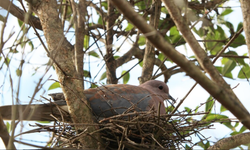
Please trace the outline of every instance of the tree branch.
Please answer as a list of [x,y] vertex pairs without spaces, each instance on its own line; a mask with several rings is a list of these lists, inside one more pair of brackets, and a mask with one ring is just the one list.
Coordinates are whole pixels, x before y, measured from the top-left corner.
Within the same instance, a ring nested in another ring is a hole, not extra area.
[[[249,113],[231,89],[230,87],[225,81],[219,73],[218,71],[208,57],[195,38],[190,29],[187,22],[182,16],[179,9],[176,6],[173,0],[163,0],[164,3],[167,9],[174,21],[177,27],[181,32],[186,42],[188,43],[195,54],[199,63],[204,70],[209,74],[213,81],[219,85],[219,86],[229,96],[228,104],[224,105],[226,107],[235,115],[238,114],[237,118],[244,124],[245,121],[249,123],[245,123],[248,127],[250,130],[250,118]],[[244,115],[239,115],[240,110],[244,112]],[[235,106],[239,106],[240,107],[235,108],[233,107]],[[242,107],[242,110],[238,109]],[[228,105],[230,102],[230,106]]]
[[[242,10],[243,18],[243,26],[245,34],[246,44],[248,48],[248,53],[250,54],[250,25],[249,27],[250,18],[249,13],[250,15],[250,1],[248,0],[240,0]],[[250,59],[250,55],[249,56]]]
[[[41,24],[43,27],[44,34],[47,42],[50,53],[50,57],[53,57],[60,66],[64,73],[60,70],[56,64],[53,64],[56,70],[57,75],[63,91],[68,107],[71,116],[74,123],[85,123],[83,122],[93,123],[94,122],[91,110],[89,105],[83,92],[83,88],[82,79],[78,79],[78,74],[76,70],[74,60],[73,62],[74,56],[74,52],[73,47],[67,40],[64,35],[62,24],[58,16],[57,5],[56,0],[51,0],[47,1],[40,1],[39,6],[38,4],[34,4],[36,7],[33,8],[37,14],[41,21]],[[96,139],[100,141],[100,137],[97,133],[95,139],[91,136],[87,136],[81,137],[80,141],[85,148],[97,148],[98,146]],[[97,128],[92,126],[87,126],[88,130],[87,131],[89,134]],[[87,128],[85,127],[75,125],[76,129],[79,132]]]
[[[25,12],[15,5],[8,0],[1,0],[0,7],[1,7],[6,10],[8,10],[9,4],[10,6],[10,7],[9,11],[12,15],[16,17],[20,20],[24,22],[25,16]],[[36,28],[40,30],[42,30],[42,28],[39,18],[37,18],[31,15],[29,18],[29,24],[34,26]]]
[[226,138],[222,139],[214,144],[214,145],[209,147],[208,150],[215,150],[228,149],[232,149],[244,144],[244,145],[246,144],[250,144],[250,140],[249,142],[250,137],[250,133],[249,132],[247,133],[243,133],[239,134]]
[[219,86],[214,82],[209,79],[205,74],[201,72],[199,68],[189,61],[181,54],[176,50],[175,50],[173,46],[166,41],[165,40],[152,26],[148,25],[144,18],[135,12],[134,10],[127,1],[123,0],[118,1],[114,0],[111,0],[112,2],[128,19],[131,22],[145,35],[147,39],[151,41],[154,46],[164,53],[164,55],[165,55],[172,60],[178,65],[191,77],[195,80],[206,90],[224,106],[230,111],[249,129],[250,129],[250,115],[249,113],[243,105],[238,101],[232,98],[225,90],[225,89],[220,86]]

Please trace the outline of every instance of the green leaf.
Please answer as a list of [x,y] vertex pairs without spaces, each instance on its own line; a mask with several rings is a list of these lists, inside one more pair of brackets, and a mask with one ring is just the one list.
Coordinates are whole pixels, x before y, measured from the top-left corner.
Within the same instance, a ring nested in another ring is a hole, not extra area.
[[[139,64],[142,68],[143,66],[143,62],[142,60]],[[139,61],[140,61],[140,60],[139,59]]]
[[203,148],[207,149],[210,145],[210,142],[208,140],[207,142],[204,146],[206,147]]
[[214,114],[212,113],[207,115],[205,120],[208,121],[213,121],[220,122],[221,120],[219,119],[225,119],[229,117],[227,116],[218,114]]
[[[123,77],[123,84],[127,84],[130,78],[130,73],[124,70],[124,71],[123,70],[121,75],[125,74]],[[127,72],[127,73],[126,73]],[[126,74],[125,73],[126,73]]]
[[107,1],[105,2],[101,2],[101,5],[104,6],[105,9],[108,10],[108,6]]
[[189,114],[191,111],[192,110],[188,107],[184,107],[184,108]]
[[114,59],[116,59],[120,58],[120,56],[114,56]]
[[170,36],[177,35],[179,35],[179,31],[178,31],[176,26],[173,26],[170,30]]
[[134,25],[130,23],[128,23],[128,25],[125,29],[125,31],[129,31],[133,29],[134,27]]
[[226,122],[221,123],[233,131],[236,129],[232,126],[232,125],[230,121],[226,121]]
[[49,88],[48,90],[57,89],[55,88],[60,88],[60,84],[58,82],[54,82]]
[[90,37],[87,35],[85,35],[84,40],[84,48],[85,50],[89,48],[89,43]]
[[[232,60],[236,60],[239,64],[244,65],[246,64],[243,58],[228,58]],[[224,54],[228,54],[238,56],[238,54],[234,51],[230,51]]]
[[231,72],[236,66],[236,63],[232,60],[229,59],[226,63],[222,69],[222,75],[224,75]]
[[140,36],[138,41],[138,45],[141,46],[145,45],[146,41],[146,40],[145,36]]
[[212,107],[213,107],[214,101],[211,96],[207,99],[205,109],[205,112],[209,112],[208,111],[210,112]]
[[242,133],[248,129],[244,126],[242,126],[239,132]]
[[240,46],[245,45],[245,39],[243,35],[241,33],[230,45],[230,47],[236,48]]
[[84,77],[88,77],[91,78],[91,75],[89,71],[85,70],[83,70],[84,72]]
[[243,23],[241,22],[240,22],[237,27],[236,33],[237,32],[243,27]]
[[230,8],[227,8],[219,15],[223,16],[227,15],[233,12],[234,11]]
[[98,58],[100,58],[98,54],[93,50],[94,51],[89,51],[88,55],[89,54],[91,56]]
[[8,67],[10,62],[10,59],[7,57],[4,62]]
[[12,49],[11,47],[9,52],[12,53],[18,53],[19,51],[18,52],[16,48]]
[[106,78],[106,72],[104,72],[101,76],[99,80],[101,81],[102,80]]
[[162,62],[164,60],[165,56],[165,55],[161,53],[158,55],[158,60],[159,58]]
[[103,20],[101,16],[99,16],[98,20],[98,24],[104,25],[103,24]]
[[148,4],[148,0],[144,0],[142,1],[136,0],[140,2],[136,2],[135,5],[136,6],[141,10],[145,10],[146,8],[146,4]]
[[16,71],[17,76],[19,76],[19,78],[22,74],[22,70],[18,69]]
[[22,27],[23,23],[24,22],[18,19],[19,28],[20,27]]
[[229,59],[227,58],[222,58],[221,61],[222,64],[225,65]]
[[220,110],[221,113],[225,111],[227,111],[227,110],[222,104]]
[[244,67],[239,71],[238,76],[238,78],[242,79],[249,78],[250,78],[250,67],[248,65],[244,65],[246,66],[242,66]]
[[10,133],[11,131],[11,125],[8,121],[6,124],[7,131]]
[[50,121],[36,121],[43,124],[45,124],[52,123]]

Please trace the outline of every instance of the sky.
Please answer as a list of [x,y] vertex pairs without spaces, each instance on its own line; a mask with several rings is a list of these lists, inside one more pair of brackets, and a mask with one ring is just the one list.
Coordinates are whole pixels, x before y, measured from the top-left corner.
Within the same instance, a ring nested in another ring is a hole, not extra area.
[[[39,46],[34,50],[36,54],[26,53],[29,51],[29,47],[25,47],[26,56],[25,60],[29,60],[29,64],[25,64],[23,74],[22,74],[20,97],[23,103],[29,103],[29,97],[33,94],[35,85],[37,84],[37,78],[41,78],[44,73],[44,68],[38,69],[38,71],[34,76],[33,74],[36,67],[46,63],[48,60],[45,52],[41,46]],[[177,99],[177,103],[184,97],[189,90],[194,84],[194,80],[189,77],[184,74],[186,73],[181,73],[171,77],[168,83],[167,83],[170,88],[170,92],[171,96]],[[205,102],[209,95],[203,88],[198,85],[191,93],[184,102],[178,110],[183,110],[185,106],[193,109],[200,104]],[[250,89],[249,83],[245,80],[235,79],[234,80],[225,78],[226,81],[233,87],[239,85],[234,90],[235,93],[242,102],[244,106],[250,106],[249,101],[249,95],[245,93],[247,93]],[[0,105],[8,105],[12,104],[9,85],[8,76],[4,70],[7,68],[3,68],[0,72],[0,82],[2,83],[1,79],[5,79],[5,83],[4,86],[0,88]],[[215,124],[214,128],[217,130],[206,130],[202,132],[204,135],[211,136],[211,140],[216,142],[219,138],[220,139],[224,137],[230,136],[231,130],[227,129],[224,125]],[[24,136],[20,137],[25,141],[30,142],[37,144],[45,145],[44,141],[49,137],[48,134],[35,134],[33,135]],[[233,23],[235,28],[237,27],[238,23],[242,21],[241,11],[240,7],[235,7],[233,13],[226,18],[229,21]],[[18,33],[20,29],[17,24],[17,21],[14,17],[10,16],[7,24],[8,26],[5,32],[5,37],[12,30]],[[139,84],[138,79],[140,75],[140,67],[138,66],[130,71],[130,79],[128,84],[137,85]],[[48,91],[47,89],[55,81],[49,80],[44,85],[42,90],[37,94],[36,98],[40,100],[40,95],[46,96],[50,93],[62,91],[58,89]],[[91,57],[91,75],[94,76],[96,75],[101,67],[104,63],[103,61],[95,60]],[[19,60],[21,59],[21,56],[15,56],[16,61],[14,60],[11,64],[11,74],[15,75],[16,68],[19,64]],[[117,74],[121,74],[122,70],[127,70],[138,61],[133,61],[121,67],[117,70]],[[18,127],[17,131],[24,131],[32,129],[28,124],[34,124],[34,122],[23,122],[23,128]],[[53,69],[51,68],[49,72],[46,74],[45,78],[58,79]],[[177,50],[190,56],[193,54],[188,46],[187,51],[182,47],[178,47]],[[238,54],[243,54],[247,52],[247,46],[243,46],[237,49]],[[118,53],[122,54],[126,52],[126,50],[131,46],[128,42]],[[219,113],[220,108],[220,104],[216,102],[216,108],[212,111]],[[236,1],[231,1],[230,6],[240,6],[240,4]],[[7,52],[7,47],[13,45],[13,40],[6,43],[6,50]],[[24,145],[16,144],[17,148],[31,148]],[[231,119],[232,118],[236,118],[229,112],[224,112],[223,114],[229,115]],[[35,37],[34,32],[29,32],[28,36],[31,38]],[[97,82],[101,75],[105,71],[104,68],[98,76],[97,75],[96,80]],[[17,78],[13,76],[15,87],[17,86]],[[234,77],[238,77],[236,76],[239,68],[234,71]],[[73,35],[69,33],[68,40],[72,39]],[[167,63],[167,66],[170,67],[175,64]],[[38,40],[34,38],[33,43],[38,42]],[[4,11],[0,10],[0,14],[4,14]],[[156,80],[163,80],[162,76]],[[2,148],[3,144],[0,144],[0,149]],[[119,41],[118,44],[113,46],[119,46]],[[86,65],[85,67],[87,68],[90,66]],[[203,106],[200,110],[204,110]],[[250,111],[250,107],[246,109]],[[86,87],[90,86],[87,83]],[[0,23],[1,27],[2,25],[1,21]],[[42,141],[44,142],[36,142],[38,141]],[[87,61],[88,57],[85,61]],[[220,132],[218,135],[218,131]]]

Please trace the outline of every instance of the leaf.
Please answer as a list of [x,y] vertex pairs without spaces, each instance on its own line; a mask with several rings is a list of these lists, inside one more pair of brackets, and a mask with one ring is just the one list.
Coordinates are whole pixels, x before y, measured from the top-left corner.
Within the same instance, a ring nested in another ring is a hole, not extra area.
[[232,126],[232,125],[230,121],[226,122],[228,121],[221,123],[233,131],[236,129]]
[[243,23],[241,22],[240,22],[237,27],[236,33],[237,32],[243,27]]
[[221,113],[225,111],[227,111],[227,110],[222,104],[220,110]]
[[98,24],[103,25],[103,20],[101,16],[99,16],[98,20]]
[[214,114],[212,113],[207,115],[205,120],[208,121],[213,121],[220,122],[221,120],[219,119],[225,119],[229,117],[227,116],[218,114]]
[[230,45],[230,47],[236,48],[240,46],[245,45],[245,39],[243,35],[241,33]]
[[242,133],[248,129],[244,126],[242,126],[239,132]]
[[248,65],[244,65],[246,66],[242,66],[244,67],[239,71],[238,76],[238,78],[242,79],[249,78],[250,78],[250,67]]
[[[124,71],[123,70],[121,75],[125,74],[123,77],[123,84],[127,84],[130,78],[130,73],[124,70]],[[127,72],[127,73],[126,73]],[[126,73],[126,74],[125,73]]]
[[114,56],[114,59],[116,59],[120,58],[120,56]]
[[85,35],[84,40],[84,48],[86,51],[89,47],[89,43],[90,37],[87,35]]
[[210,112],[212,107],[213,107],[214,101],[211,96],[207,99],[205,109],[205,112]]
[[88,77],[91,78],[91,75],[89,71],[85,70],[83,70],[84,72],[84,77]]
[[104,6],[105,9],[108,10],[108,6],[107,1],[105,2],[101,2],[101,5]]
[[142,61],[138,64],[142,67],[143,67],[143,61],[139,60],[140,61]]
[[158,56],[158,60],[159,58],[162,62],[163,61],[165,57],[164,54],[160,53]]
[[100,58],[98,54],[93,50],[94,51],[89,51],[88,55],[89,54],[91,56],[98,58]]
[[7,131],[10,133],[11,131],[11,125],[8,121],[6,124]]
[[106,72],[104,72],[101,76],[99,80],[101,81],[102,80],[106,78]]
[[184,108],[189,114],[191,111],[192,110],[188,107],[184,107]]
[[46,124],[51,123],[50,121],[36,121],[42,124]]
[[230,8],[227,8],[219,15],[223,16],[227,15],[233,12],[234,11]]
[[22,70],[18,69],[16,71],[17,76],[19,76],[19,78],[22,74]]
[[236,63],[232,60],[229,59],[226,63],[222,69],[222,75],[224,75],[230,72],[236,67]]
[[10,62],[10,59],[7,57],[4,62],[8,67]]
[[138,45],[141,46],[145,45],[146,41],[146,40],[145,36],[140,36],[138,41]]
[[19,28],[20,27],[22,27],[23,23],[24,22],[18,19]]
[[134,27],[134,25],[130,23],[128,23],[128,25],[125,29],[125,31],[129,31],[133,29]]
[[60,88],[60,84],[58,82],[54,82],[49,88],[48,90],[57,89],[55,88]]

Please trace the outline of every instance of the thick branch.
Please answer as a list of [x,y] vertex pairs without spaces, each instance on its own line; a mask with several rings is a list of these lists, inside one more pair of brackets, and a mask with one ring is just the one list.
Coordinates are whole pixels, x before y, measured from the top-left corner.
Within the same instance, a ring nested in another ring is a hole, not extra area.
[[[248,124],[248,128],[250,128],[250,122],[250,117],[248,112],[245,108],[231,89],[230,87],[225,81],[214,66],[205,52],[201,47],[194,36],[189,28],[187,21],[182,17],[180,10],[176,6],[173,0],[163,0],[164,3],[175,23],[177,27],[181,32],[183,37],[187,43],[188,43],[195,54],[199,63],[202,67],[210,76],[214,82],[218,84],[229,97],[230,99],[228,103],[232,103],[229,105],[231,105],[229,110],[234,114],[236,115],[237,114],[238,119],[244,124],[243,122],[245,121],[249,122]],[[238,111],[243,111],[245,115],[239,115]],[[234,108],[234,106],[239,106],[238,109]],[[242,108],[242,110],[239,109],[240,108]]]
[[189,61],[181,54],[176,50],[175,50],[173,46],[166,41],[165,40],[152,26],[148,25],[146,21],[141,16],[137,14],[127,1],[123,0],[118,1],[114,0],[112,0],[112,2],[128,19],[131,22],[145,35],[147,39],[151,41],[153,45],[161,51],[169,58],[175,62],[178,65],[191,77],[195,80],[206,90],[224,106],[234,114],[249,130],[250,128],[250,115],[243,105],[239,102],[236,100],[232,99],[231,95],[228,95],[228,91],[227,93],[221,86],[219,86],[214,82],[209,79],[205,74],[201,72],[199,68]]
[[113,56],[113,45],[112,47],[113,41],[114,32],[113,30],[113,26],[115,23],[116,17],[114,9],[115,9],[113,5],[112,6],[110,1],[108,1],[108,18],[106,24],[107,22],[107,30],[106,47],[106,54],[105,59],[106,63],[106,67],[107,73],[106,71],[107,77],[107,84],[117,84],[118,81],[116,75],[116,64],[115,60]]
[[[8,0],[1,0],[0,4],[0,8],[1,7],[6,10],[8,10],[9,5],[11,5],[9,11],[12,15],[16,17],[20,20],[24,22],[25,16],[25,12],[18,7],[13,4],[10,4],[12,3]],[[42,27],[39,19],[33,16],[30,16],[29,19],[29,24],[34,26],[36,28],[40,30],[42,30]]]
[[[35,7],[38,17],[40,18],[44,33],[48,46],[50,53],[50,57],[53,57],[61,69],[56,65],[54,64],[58,78],[62,88],[68,107],[71,116],[74,123],[85,123],[83,122],[93,123],[94,122],[93,118],[92,113],[89,108],[90,108],[85,96],[83,92],[83,87],[82,80],[78,78],[78,73],[77,73],[73,59],[74,59],[74,52],[73,47],[66,39],[63,33],[63,29],[62,24],[58,16],[57,8],[57,4],[56,0],[51,0],[47,1],[40,1],[41,3]],[[97,148],[98,146],[96,140],[100,139],[98,135],[94,139],[90,136],[81,137],[80,141],[85,148]],[[91,133],[93,131],[97,128],[89,125],[87,128],[87,132]],[[75,126],[78,132],[80,132],[86,128],[81,126]]]
[[[5,125],[2,117],[0,113],[0,137],[1,137],[4,144],[7,149],[8,145],[8,143],[10,138],[6,125]],[[14,149],[16,149],[14,144],[13,141],[11,144],[13,145],[8,147],[10,147]]]
[[[139,77],[140,84],[141,84],[151,79],[152,78],[153,70],[155,59],[155,50],[153,45],[152,45],[150,41],[146,40],[146,47],[144,56],[143,61],[142,74],[140,78]],[[150,25],[151,25],[156,28],[158,27],[159,19],[160,15],[159,15],[161,11],[160,7],[161,5],[161,1],[159,0],[155,0],[157,1],[152,0],[152,7],[154,8],[150,16]]]
[[236,135],[226,138],[222,139],[214,144],[214,145],[209,147],[208,150],[215,150],[228,149],[232,149],[237,147],[241,145],[250,144],[250,133],[248,132],[249,133],[244,133]]
[[[246,42],[246,44],[248,48],[248,53],[250,54],[250,24],[249,26],[250,20],[250,1],[248,0],[240,0],[241,4],[242,11],[243,17],[243,26],[245,34]],[[250,59],[250,55],[249,56]]]
[[84,37],[85,21],[86,7],[85,0],[79,1],[79,2],[78,6],[74,1],[75,0],[71,0],[71,2],[73,10],[74,17],[75,23],[75,42],[76,40],[75,47],[75,59],[74,57],[76,72],[77,70],[78,77],[83,85],[82,86],[84,87],[83,81],[81,81],[83,78],[83,60],[84,54],[83,49]]

